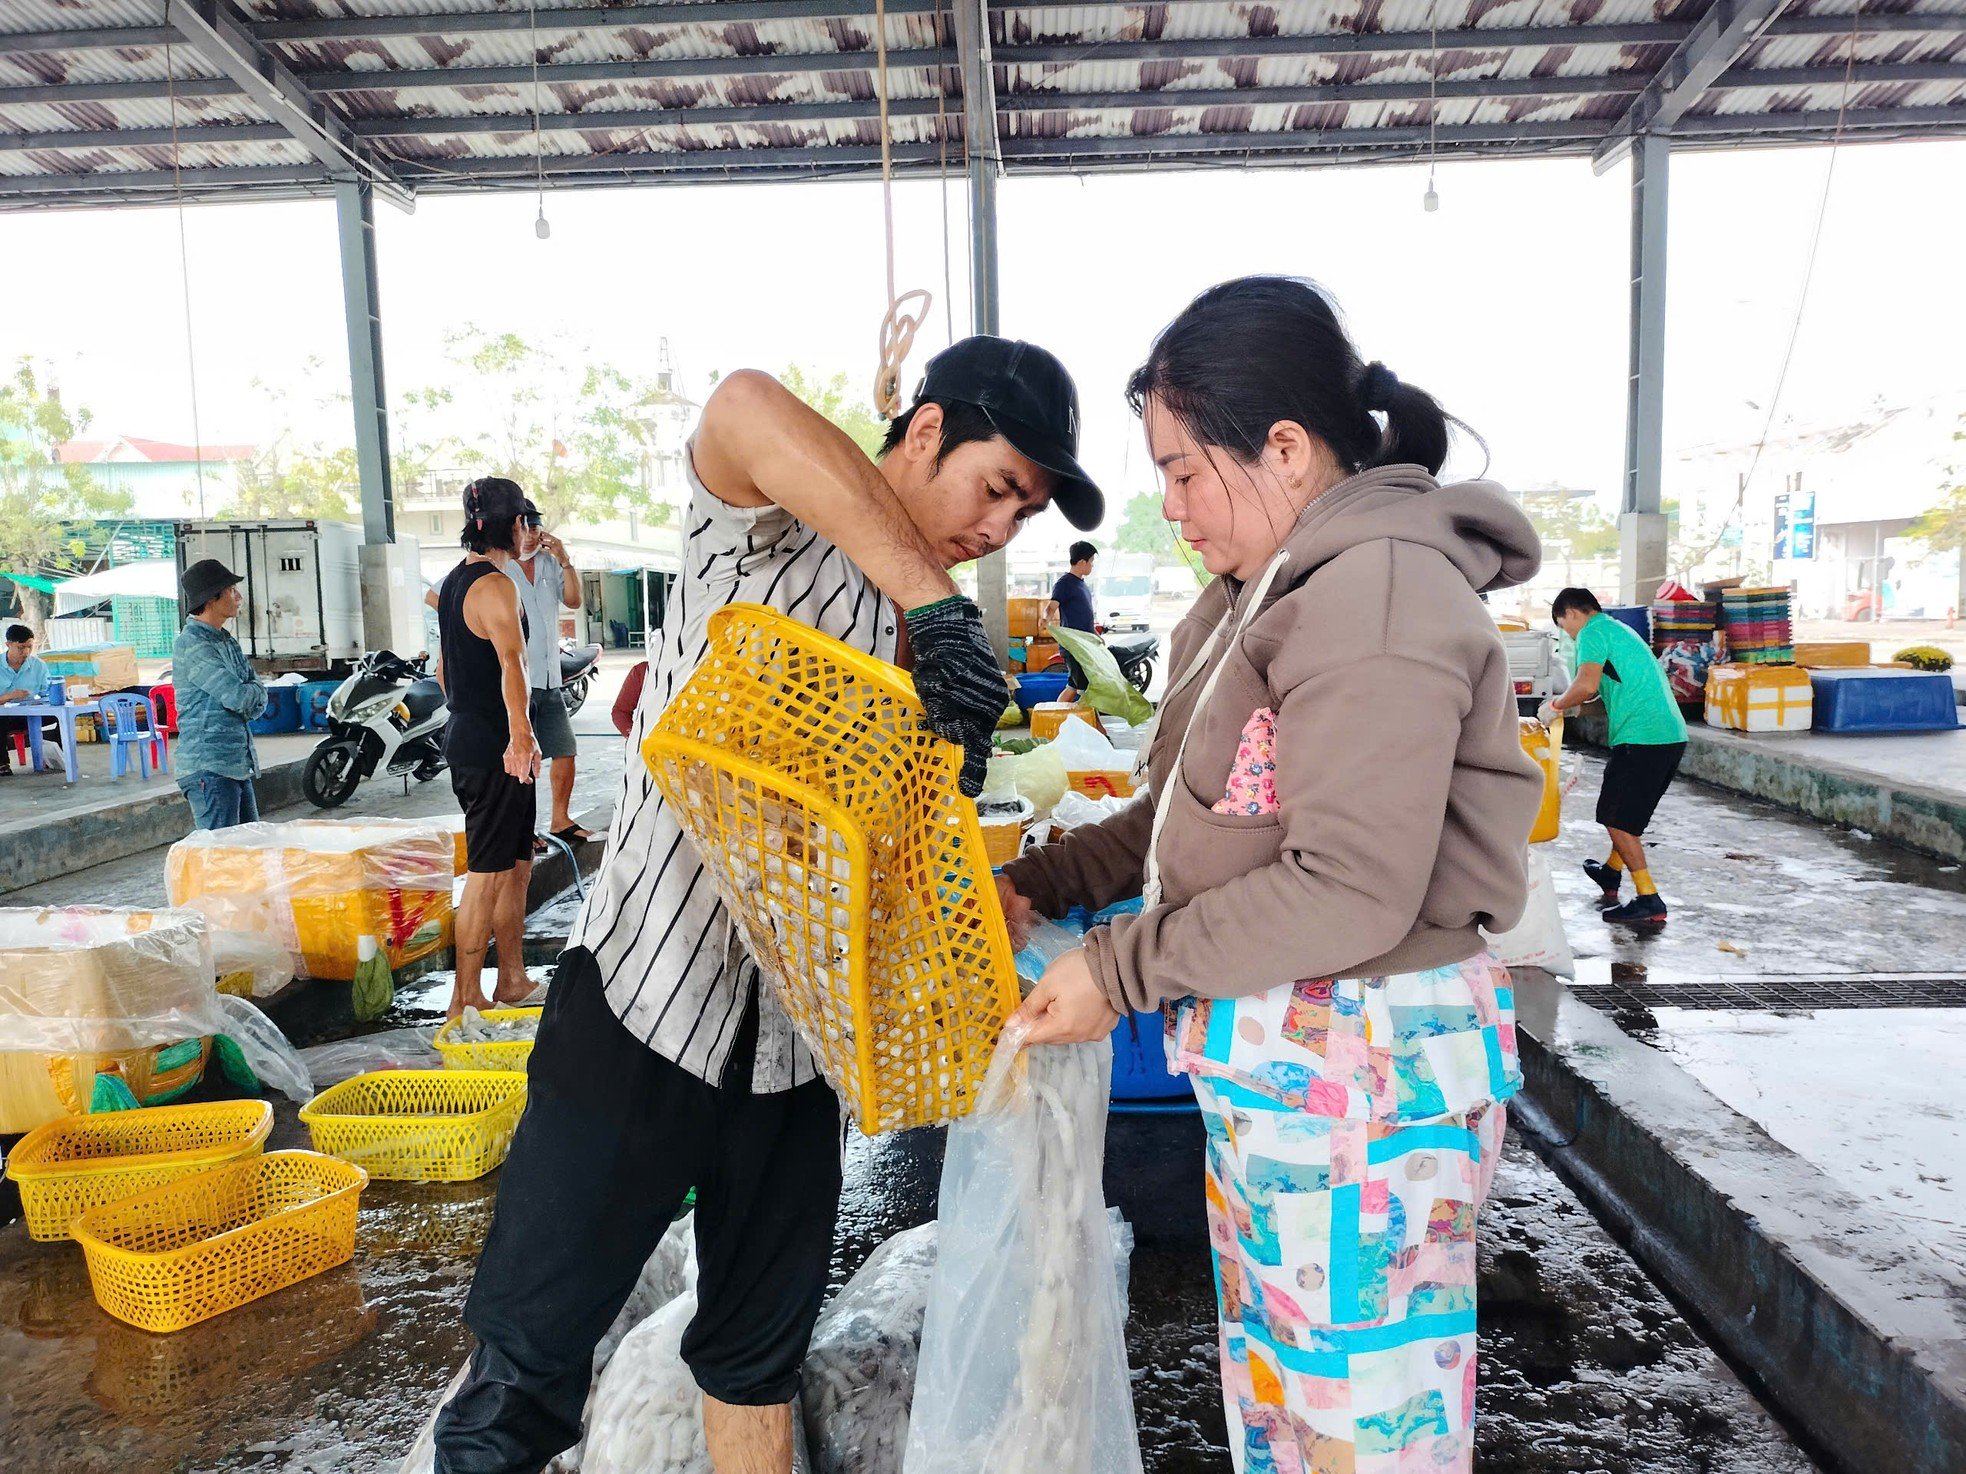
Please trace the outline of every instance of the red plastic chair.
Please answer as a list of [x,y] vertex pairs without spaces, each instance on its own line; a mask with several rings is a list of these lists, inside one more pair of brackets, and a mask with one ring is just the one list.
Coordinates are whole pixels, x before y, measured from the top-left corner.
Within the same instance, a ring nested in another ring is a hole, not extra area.
[[19,764],[25,769],[31,769],[29,740],[25,732],[17,731],[10,734],[15,756]]
[[177,708],[174,685],[170,683],[161,683],[150,688],[149,696],[159,719],[159,730],[169,737],[175,737],[178,731]]

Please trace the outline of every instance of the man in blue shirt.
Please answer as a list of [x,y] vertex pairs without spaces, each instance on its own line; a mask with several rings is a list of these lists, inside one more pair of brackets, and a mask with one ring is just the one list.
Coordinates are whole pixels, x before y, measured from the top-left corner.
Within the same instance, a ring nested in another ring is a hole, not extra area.
[[[1046,628],[1056,625],[1088,633],[1095,633],[1095,612],[1088,581],[1097,551],[1096,547],[1088,541],[1073,542],[1069,550],[1070,569],[1056,581],[1045,611]],[[1065,656],[1069,674],[1070,690],[1065,699],[1071,699],[1086,686],[1086,677],[1079,663],[1068,652]]]
[[190,614],[174,644],[172,674],[178,709],[177,781],[191,808],[195,829],[214,830],[259,820],[253,781],[260,772],[249,724],[270,704],[268,695],[237,642],[224,627],[238,612],[243,602],[237,585],[243,580],[215,559],[204,559],[186,569],[182,581],[184,603]]
[[[0,663],[0,706],[44,699],[49,677],[45,664],[32,653],[35,640],[34,632],[26,625],[15,623],[7,628],[5,661]],[[12,741],[15,733],[27,733],[29,718],[15,716],[0,717],[0,777],[11,776]]]

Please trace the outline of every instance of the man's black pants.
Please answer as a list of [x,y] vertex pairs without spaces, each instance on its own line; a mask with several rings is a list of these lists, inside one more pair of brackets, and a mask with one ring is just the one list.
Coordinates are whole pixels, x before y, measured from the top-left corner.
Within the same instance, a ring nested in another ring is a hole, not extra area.
[[436,1465],[441,1474],[531,1474],[578,1439],[594,1349],[631,1292],[643,1265],[694,1185],[699,1306],[680,1349],[699,1387],[725,1404],[766,1406],[791,1402],[824,1292],[841,1182],[838,1099],[823,1080],[767,1096],[747,1093],[757,1034],[757,999],[748,1002],[723,1089],[712,1086],[656,1054],[622,1025],[607,1004],[594,958],[575,949],[562,955],[531,1057],[527,1105],[502,1173],[494,1219],[464,1311],[477,1342],[466,1379],[437,1419]]

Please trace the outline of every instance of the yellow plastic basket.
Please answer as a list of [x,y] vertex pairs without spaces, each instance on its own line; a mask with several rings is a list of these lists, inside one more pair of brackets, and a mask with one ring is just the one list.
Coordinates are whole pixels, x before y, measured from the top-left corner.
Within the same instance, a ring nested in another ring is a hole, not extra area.
[[360,1169],[314,1152],[281,1151],[237,1160],[83,1213],[72,1230],[83,1249],[97,1303],[110,1315],[140,1329],[159,1333],[180,1330],[348,1261],[353,1256],[358,1199],[368,1177]]
[[[450,1020],[438,1031],[433,1042],[447,1070],[475,1070],[509,1072],[525,1072],[535,1042],[532,1037],[481,1043],[460,1042],[456,1037],[463,1020]],[[481,1011],[481,1018],[490,1023],[506,1023],[529,1018],[536,1023],[544,1012],[542,1007],[498,1008]]]
[[707,654],[643,743],[644,760],[794,1025],[867,1134],[951,1121],[970,1112],[1004,1021],[1018,1002],[1013,959],[974,805],[958,793],[959,751],[931,734],[907,674],[768,609],[740,603],[711,616]]
[[309,1127],[316,1149],[359,1165],[377,1179],[407,1181],[468,1181],[485,1175],[503,1162],[525,1101],[526,1076],[512,1071],[444,1070],[384,1070],[355,1076],[317,1095],[300,1113],[300,1120]]
[[273,1107],[265,1101],[235,1101],[145,1108],[62,1119],[34,1129],[16,1145],[7,1168],[20,1187],[23,1213],[30,1237],[42,1241],[65,1241],[75,1218],[87,1209],[114,1202],[231,1160],[260,1153],[272,1127]]

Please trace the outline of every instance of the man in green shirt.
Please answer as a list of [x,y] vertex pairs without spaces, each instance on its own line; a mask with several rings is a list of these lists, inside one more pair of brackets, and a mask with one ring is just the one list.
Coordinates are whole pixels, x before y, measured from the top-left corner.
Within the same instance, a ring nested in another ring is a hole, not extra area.
[[[1667,921],[1667,909],[1652,880],[1641,838],[1679,766],[1687,745],[1687,729],[1663,670],[1645,640],[1635,630],[1603,613],[1597,598],[1586,588],[1565,588],[1551,606],[1553,622],[1576,642],[1576,678],[1567,690],[1544,705],[1543,719],[1571,712],[1601,695],[1608,713],[1610,757],[1606,765],[1595,818],[1609,833],[1612,851],[1606,862],[1584,861],[1584,871],[1602,888],[1606,922],[1656,929]],[[1618,905],[1622,874],[1631,871],[1637,893],[1633,900]]]

